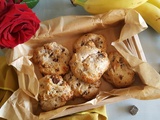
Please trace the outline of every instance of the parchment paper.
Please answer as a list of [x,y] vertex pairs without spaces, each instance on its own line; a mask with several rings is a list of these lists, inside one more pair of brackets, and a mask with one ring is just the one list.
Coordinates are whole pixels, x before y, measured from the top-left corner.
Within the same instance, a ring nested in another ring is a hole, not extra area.
[[[142,17],[134,10],[121,9],[117,10],[114,10],[107,13],[93,16],[63,16],[49,20],[41,22],[39,30],[36,33],[29,41],[23,44],[17,46],[13,49],[8,49],[4,51],[8,61],[8,64],[14,66],[17,71],[19,84],[20,88],[15,92],[13,94],[8,101],[4,104],[0,110],[0,116],[8,119],[11,115],[13,120],[21,119],[25,120],[29,119],[32,120],[45,119],[49,119],[58,117],[89,109],[102,105],[111,103],[125,99],[129,98],[146,99],[153,99],[160,98],[160,75],[146,62],[137,58],[133,51],[127,47],[125,43],[126,39],[129,39],[147,28],[146,24]],[[107,40],[107,52],[118,50],[125,58],[137,74],[136,80],[131,87],[121,89],[117,89],[102,79],[103,84],[101,85],[100,92],[97,97],[89,101],[85,101],[82,99],[77,99],[70,101],[63,107],[58,108],[58,109],[46,112],[42,112],[38,106],[38,101],[37,101],[39,82],[38,84],[38,79],[42,77],[37,68],[32,62],[32,56],[33,50],[37,47],[49,42],[54,41],[61,44],[69,49],[70,53],[72,54],[73,45],[76,40],[81,36],[86,33],[91,33],[89,32],[102,34]]]

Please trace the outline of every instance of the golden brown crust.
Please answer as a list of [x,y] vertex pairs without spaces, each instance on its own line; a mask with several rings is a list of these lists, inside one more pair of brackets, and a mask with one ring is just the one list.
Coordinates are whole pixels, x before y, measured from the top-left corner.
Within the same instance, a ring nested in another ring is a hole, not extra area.
[[38,96],[42,110],[47,111],[57,108],[61,106],[65,105],[66,102],[72,98],[73,94],[73,92],[70,87],[66,82],[67,81],[64,81],[62,77],[58,75],[47,75],[45,76],[39,80],[40,85],[39,90],[39,96]]
[[[38,47],[34,52],[33,55],[33,59],[34,63],[37,63],[40,71],[44,76],[44,77],[39,80],[40,85],[39,90],[39,95],[38,97],[42,110],[47,111],[60,107],[66,104],[67,101],[71,99],[73,95],[77,97],[82,97],[88,100],[91,99],[96,96],[99,91],[99,88],[101,83],[100,79],[105,71],[108,69],[110,63],[106,51],[106,41],[104,37],[100,35],[91,33],[86,35],[82,36],[75,46],[76,52],[75,54],[74,52],[70,61],[70,56],[69,52],[66,48],[59,44],[55,42],[48,43],[43,45],[42,47]],[[64,76],[65,82],[63,79],[60,75],[66,75]],[[69,66],[71,71],[69,72],[69,68]],[[70,73],[66,74],[68,72]]]
[[99,80],[103,74],[108,68],[109,64],[108,56],[106,52],[103,52],[99,49],[95,47],[91,46],[83,46],[75,53],[74,53],[70,61],[70,66],[71,70],[76,77],[84,81],[84,82],[93,83]]
[[79,38],[79,40],[75,43],[74,48],[76,51],[79,49],[83,46],[90,46],[91,44],[91,47],[93,43],[97,48],[103,50],[101,51],[106,51],[107,45],[107,41],[106,40],[102,35],[93,33],[89,33],[87,34],[86,34]]
[[38,64],[39,69],[41,73],[45,75],[52,74],[57,74],[61,75],[67,73],[69,69],[69,66],[68,65],[70,57],[68,49],[59,44],[55,43],[57,42],[52,42],[50,43],[45,44],[41,47],[39,47],[34,51],[33,56],[33,61]]
[[112,84],[116,87],[120,88],[123,87],[127,87],[131,85],[134,81],[134,77],[135,73],[131,68],[130,66],[124,58],[125,57],[121,56],[118,52],[112,52],[109,54],[110,66],[107,71],[106,71],[104,75],[106,80]]
[[82,97],[88,100],[89,99],[91,99],[96,96],[99,91],[99,88],[101,84],[101,81],[100,80],[96,82],[93,84],[87,83],[81,80],[74,76],[72,72],[67,73],[64,77],[64,80],[67,81],[67,82],[71,88],[74,93],[74,96],[77,97]]

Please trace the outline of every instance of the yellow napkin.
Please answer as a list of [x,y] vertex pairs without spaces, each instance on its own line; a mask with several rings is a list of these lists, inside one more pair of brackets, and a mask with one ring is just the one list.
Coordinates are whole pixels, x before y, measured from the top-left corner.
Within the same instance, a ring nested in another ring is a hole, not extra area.
[[13,67],[8,65],[7,66],[6,59],[4,56],[0,56],[0,107],[2,106],[5,101],[9,98],[14,91],[18,89],[18,80],[17,75]]
[[[14,91],[18,89],[18,80],[17,75],[13,67],[12,66],[8,66],[6,62],[6,58],[2,56],[0,56],[0,107],[2,106],[5,101],[9,98]],[[73,114],[73,115],[68,116],[56,119],[57,120],[107,120],[106,109],[106,108],[107,107],[104,106],[100,107],[86,111]],[[0,118],[0,120],[6,120],[1,118]]]
[[104,106],[102,106],[100,107],[86,111],[78,113],[73,114],[69,116],[64,117],[56,119],[54,120],[108,120],[108,118],[106,112],[106,107]]

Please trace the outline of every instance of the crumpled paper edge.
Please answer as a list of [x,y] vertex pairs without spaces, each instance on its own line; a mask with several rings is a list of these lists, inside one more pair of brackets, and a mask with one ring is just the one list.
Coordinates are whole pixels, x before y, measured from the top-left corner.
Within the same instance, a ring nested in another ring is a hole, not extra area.
[[[126,21],[125,21],[126,23],[121,32],[119,40],[116,41],[120,42],[127,38],[124,34],[126,28],[131,27],[131,28],[133,27],[133,32],[131,29],[128,34],[132,36],[133,36],[146,29],[147,27],[146,23],[143,20],[139,14],[132,10],[119,10],[118,14],[117,15],[116,11],[111,11],[106,14],[109,16],[111,16],[110,19],[107,19],[107,24],[99,24],[104,21],[102,21],[103,17],[105,17],[104,14],[96,15],[98,16],[86,16],[90,18],[94,18],[95,19],[91,19],[95,21],[97,26],[96,27],[100,25],[100,28],[104,28],[105,27],[113,24],[114,22],[115,24],[117,19],[119,21],[125,19]],[[50,21],[53,21],[51,20],[50,20],[42,22],[41,26],[43,26],[43,29],[41,29],[42,27],[38,30],[35,36],[30,39],[44,39],[44,37],[54,37],[52,36],[62,34],[63,35],[67,34],[71,34],[70,31],[72,31],[72,27],[71,29],[67,29],[69,28],[69,26],[74,24],[73,23],[69,23],[65,28],[62,28],[63,22],[65,21],[65,17],[61,17],[57,18],[54,18],[61,21],[60,24],[60,26],[55,29],[51,27],[53,23],[54,24],[58,24]],[[15,55],[15,51],[17,52],[19,47],[29,48],[27,46],[27,42],[26,44],[20,45],[19,45],[12,50],[7,50],[6,55],[7,57],[8,55],[10,56],[8,62],[8,64],[13,65],[15,68],[16,66],[16,61],[20,59],[25,60],[27,64],[24,65],[31,65],[33,64],[29,62],[31,61],[27,61],[27,58],[31,58],[30,57],[27,52],[23,53],[23,56]],[[130,16],[132,15],[135,16],[137,22],[135,24],[135,21],[133,25],[134,26],[129,26],[129,22],[128,24],[126,17],[128,18],[130,18],[126,16]],[[112,94],[117,95],[123,95],[124,89],[123,89],[118,92],[115,90],[111,91]],[[84,33],[88,31],[84,31],[82,30],[84,30],[85,26],[82,26],[82,28],[78,28],[75,33],[76,34],[77,34],[83,31],[83,32]],[[31,97],[36,97],[37,95],[35,91],[31,89],[29,89]],[[23,65],[23,61],[20,65],[19,63],[18,71],[23,70],[25,71],[25,67]],[[144,84],[144,88],[147,87],[149,88],[148,90],[149,93],[151,91],[149,89],[151,89],[156,87],[148,86],[145,86]],[[118,48],[115,41],[115,43],[111,44],[114,45],[117,50],[118,50]],[[137,89],[134,87],[135,90],[140,90],[143,92],[144,89],[141,88]],[[126,53],[122,50],[120,53],[125,56]],[[91,26],[89,27],[91,27],[89,31],[91,31],[96,28]],[[116,19],[112,19],[112,15],[116,16],[118,18]],[[61,32],[66,29],[69,30],[63,33],[61,33]],[[70,16],[74,21],[75,16]],[[159,86],[159,84],[156,88],[157,88],[156,90],[159,91]],[[21,88],[25,90],[27,88],[24,86]],[[143,97],[142,95],[142,99],[148,97],[144,95]],[[33,47],[35,43],[36,45],[36,41],[33,41]],[[20,75],[23,76],[19,78],[24,78],[27,76]],[[43,115],[40,117],[46,117],[46,114]],[[52,29],[54,29],[54,34],[52,34]],[[157,93],[154,97],[152,97],[153,99],[156,98]],[[76,19],[79,17],[80,18],[83,16],[77,16]],[[45,24],[48,24],[49,22],[49,26],[45,26]],[[131,97],[135,97],[137,96],[133,96],[127,95]],[[49,115],[48,117],[54,117]],[[82,19],[78,19],[79,21]],[[154,73],[156,72],[154,71],[153,71]],[[44,32],[47,31],[49,32]],[[85,15],[84,17],[86,17]],[[88,19],[87,17],[86,19]],[[90,22],[89,20],[88,22]],[[35,75],[34,73],[33,75]],[[159,79],[159,77],[157,78]],[[157,81],[159,82],[159,80]],[[149,82],[148,84],[150,84]],[[29,86],[28,84],[27,86]]]

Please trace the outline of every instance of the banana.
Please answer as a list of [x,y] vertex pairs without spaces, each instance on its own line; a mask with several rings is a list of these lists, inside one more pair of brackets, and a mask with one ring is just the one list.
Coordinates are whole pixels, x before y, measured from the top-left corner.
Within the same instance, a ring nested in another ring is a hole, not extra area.
[[159,33],[160,33],[160,8],[159,8],[152,4],[148,2],[145,3],[140,6],[134,9],[138,11],[147,23],[148,24]]
[[71,0],[71,2],[75,5],[79,5],[83,7],[86,11],[92,14],[98,14],[106,12],[112,9],[127,8],[135,8],[146,2],[148,0]]
[[160,7],[160,0],[148,0],[148,2],[158,7],[159,9]]

